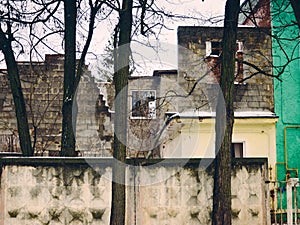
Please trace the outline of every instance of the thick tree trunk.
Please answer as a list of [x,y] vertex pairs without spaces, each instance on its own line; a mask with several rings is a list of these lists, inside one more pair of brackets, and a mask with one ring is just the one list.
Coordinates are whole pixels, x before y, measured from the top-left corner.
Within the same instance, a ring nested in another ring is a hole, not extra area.
[[127,129],[127,121],[128,117],[127,108],[127,101],[128,96],[127,92],[127,88],[129,73],[130,42],[131,40],[132,16],[132,10],[133,0],[123,0],[122,9],[120,12],[119,25],[119,35],[118,48],[114,60],[115,66],[114,83],[116,92],[115,105],[115,113],[114,128],[115,132],[114,139],[114,150],[113,155],[116,160],[113,167],[112,198],[110,225],[116,225],[125,224],[125,175],[126,151]]
[[[237,28],[238,16],[240,5],[238,0],[227,0],[226,4],[225,13],[224,29],[222,45],[222,50],[220,86],[222,93],[219,93],[219,99],[216,112],[216,145],[215,143],[216,151],[213,197],[213,204],[212,225],[228,225],[232,224],[231,219],[231,150],[232,134],[234,119],[233,100],[235,61],[236,44]],[[225,102],[223,102],[223,97]]]
[[32,156],[34,153],[31,143],[28,121],[25,102],[23,95],[18,68],[16,61],[9,38],[7,38],[2,30],[0,30],[0,48],[4,55],[6,63],[12,94],[13,96],[17,121],[18,132],[22,154],[25,156]]
[[74,88],[75,84],[76,64],[76,18],[77,16],[76,1],[72,0],[64,0],[64,5],[65,33],[65,49],[64,72],[64,90],[62,110],[62,128],[61,151],[61,156],[76,156],[75,145],[76,144],[74,130],[73,124],[75,126],[74,119],[77,115],[73,115],[73,104],[75,100],[75,92]]

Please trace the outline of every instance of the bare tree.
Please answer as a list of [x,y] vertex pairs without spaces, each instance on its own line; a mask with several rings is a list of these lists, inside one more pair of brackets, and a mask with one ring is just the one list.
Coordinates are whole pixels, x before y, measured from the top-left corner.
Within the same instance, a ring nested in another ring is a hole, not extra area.
[[75,101],[75,86],[76,64],[76,30],[77,12],[76,1],[72,0],[64,0],[64,18],[65,30],[64,34],[65,42],[65,48],[64,71],[64,83],[63,87],[64,91],[62,110],[62,128],[61,151],[61,156],[76,156],[75,145],[75,135],[73,126],[75,118],[73,112],[73,104]]
[[155,1],[140,0],[135,2],[132,0],[123,0],[121,9],[119,9],[119,19],[115,31],[113,39],[113,44],[115,48],[114,55],[114,73],[113,82],[115,86],[115,104],[114,139],[113,156],[116,160],[113,166],[112,200],[110,225],[125,224],[125,173],[127,142],[127,128],[128,114],[127,110],[128,86],[128,78],[131,72],[130,67],[130,58],[131,54],[130,43],[132,42],[133,36],[137,37],[141,34],[144,36],[148,37],[148,35],[158,35],[163,28],[165,28],[164,19],[167,18],[179,19],[186,18],[192,18],[184,15],[174,15],[163,10],[155,4]]
[[[218,93],[224,97],[225,103],[224,107],[217,106],[216,125],[216,151],[219,151],[216,157],[215,164],[214,186],[213,199],[213,204],[212,225],[218,225],[231,224],[231,157],[230,148],[232,137],[232,130],[234,122],[233,108],[234,68],[234,61],[239,61],[239,59],[235,59],[235,48],[237,29],[237,25],[239,9],[239,1],[226,0],[224,27],[224,31],[222,43],[222,50],[220,86],[223,93]],[[284,72],[289,63],[300,58],[286,55],[287,59],[286,63],[276,68],[278,70],[276,75],[266,72],[258,66],[245,61],[241,62],[258,71],[246,79],[249,79],[259,73],[279,79]],[[299,5],[294,4],[296,1],[291,0],[297,22],[299,27]],[[273,38],[280,40],[280,37],[274,36]],[[254,17],[254,24],[256,24]],[[224,133],[224,138],[222,139]]]
[[16,61],[12,47],[13,35],[11,30],[11,26],[8,22],[7,32],[3,31],[0,26],[0,48],[4,55],[7,67],[9,79],[14,101],[15,107],[16,119],[17,117],[18,132],[20,141],[20,145],[22,152],[24,156],[33,156],[33,149],[31,143],[30,135],[25,102],[22,90],[18,67]]
[[[75,148],[75,138],[72,123],[76,121],[76,114],[72,116],[73,101],[75,97],[75,93],[83,73],[85,60],[92,38],[96,22],[100,22],[108,16],[114,6],[110,1],[91,0],[87,1],[74,1],[51,0],[41,2],[37,1],[33,1],[27,4],[27,1],[9,1],[1,6],[1,39],[1,47],[7,66],[8,75],[14,79],[10,79],[14,98],[17,117],[19,133],[22,149],[25,155],[33,155],[34,151],[31,146],[30,134],[24,98],[22,96],[22,89],[19,75],[13,75],[19,72],[14,54],[16,54],[18,49],[20,54],[26,53],[30,55],[30,59],[43,57],[41,53],[41,46],[45,47],[56,53],[60,51],[52,44],[48,43],[52,36],[56,39],[55,44],[62,34],[65,34],[65,45],[62,44],[66,51],[65,58],[65,92],[63,104],[63,123],[62,148],[61,155],[68,156],[72,156],[76,155]],[[83,29],[83,40],[80,46],[76,42],[76,35],[78,35],[78,27],[74,27],[74,24],[83,27],[87,24],[87,28]],[[66,11],[65,21],[61,17],[60,12],[62,9]],[[76,51],[81,52],[78,64],[76,61]],[[102,6],[109,6],[107,11]],[[65,2],[65,8],[61,3]],[[67,23],[66,30],[63,29]],[[82,51],[79,50],[82,45]],[[24,146],[28,146],[26,150]]]
[[119,30],[118,41],[118,48],[115,53],[114,62],[115,67],[114,80],[116,100],[115,103],[115,112],[114,131],[115,129],[114,141],[113,156],[117,161],[113,166],[112,200],[110,223],[112,225],[125,224],[125,168],[124,166],[126,158],[127,121],[127,88],[129,73],[129,66],[130,48],[132,24],[132,20],[133,0],[123,0],[122,5],[122,9],[120,10],[118,30]]
[[32,10],[28,5],[21,1],[20,2],[12,1],[8,1],[2,5],[0,25],[0,48],[4,56],[5,60],[12,93],[14,101],[20,144],[23,155],[28,156],[32,156],[34,153],[31,142],[26,107],[26,105],[23,94],[18,67],[15,55],[24,53],[24,43],[21,41],[25,38],[20,35],[19,29],[26,30],[26,28],[35,24],[43,22],[44,20],[43,16],[55,13],[57,8],[55,8],[46,12],[45,8],[41,7],[42,8]]
[[[216,123],[215,127],[216,133],[216,141],[215,146],[217,153],[215,161],[214,187],[213,192],[213,202],[212,225],[228,225],[232,224],[231,215],[231,153],[230,148],[232,141],[232,133],[234,120],[233,103],[233,99],[235,74],[235,58],[237,34],[238,16],[240,8],[240,5],[239,1],[233,0],[226,0],[225,15],[223,36],[222,45],[221,67],[220,88],[222,92],[219,92],[218,102],[216,114]],[[223,105],[221,101],[224,97],[225,104]],[[225,129],[224,138],[223,137],[223,132]]]
[[64,30],[65,38],[65,53],[64,76],[64,92],[62,112],[63,115],[62,132],[61,156],[76,156],[77,154],[75,150],[76,143],[75,136],[77,112],[76,93],[80,80],[84,71],[83,66],[84,68],[85,59],[93,36],[97,15],[100,11],[100,10],[104,5],[108,5],[109,7],[114,8],[114,5],[109,1],[103,1],[97,0],[94,2],[91,0],[88,1],[89,9],[90,14],[89,14],[87,34],[81,54],[78,63],[76,63],[76,51],[77,43],[76,45],[77,19],[78,19],[77,12],[80,8],[78,3],[76,7],[76,1],[70,0],[65,0],[64,5],[65,19],[64,17],[65,31]]

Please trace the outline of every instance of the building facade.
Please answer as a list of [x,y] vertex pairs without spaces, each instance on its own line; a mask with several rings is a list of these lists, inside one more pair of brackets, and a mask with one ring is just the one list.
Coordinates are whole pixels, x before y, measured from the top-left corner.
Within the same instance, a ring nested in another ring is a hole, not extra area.
[[[128,146],[135,157],[192,158],[213,158],[215,154],[215,143],[214,139],[215,127],[214,123],[215,119],[216,97],[219,90],[218,80],[220,75],[220,66],[219,62],[222,52],[221,46],[222,28],[214,27],[178,27],[178,70],[165,70],[155,71],[153,76],[143,77],[131,77],[129,81],[129,96],[128,117],[129,131]],[[239,28],[236,55],[238,59],[236,66],[235,98],[234,102],[235,112],[235,121],[233,134],[232,153],[233,157],[268,157],[271,164],[275,165],[276,156],[275,147],[275,125],[277,118],[274,112],[273,85],[273,79],[267,75],[272,73],[272,63],[270,29],[266,28],[259,30],[252,28]]]
[[[219,27],[178,27],[178,68],[174,70],[166,70],[154,71],[153,76],[145,76],[141,77],[131,76],[128,83],[128,136],[127,141],[128,157],[181,158],[213,158],[215,154],[215,147],[214,136],[215,130],[214,121],[216,104],[216,97],[219,90],[218,81],[221,67],[219,60],[222,54],[221,41],[223,29]],[[235,106],[235,119],[232,148],[232,156],[237,157],[268,157],[271,165],[275,164],[275,125],[277,118],[274,112],[273,79],[265,75],[272,73],[271,41],[269,28],[258,29],[245,27],[238,30],[236,74],[234,108]],[[63,55],[46,55],[45,62],[37,63],[19,63],[25,96],[28,103],[29,119],[37,155],[46,156],[51,156],[59,155],[61,128],[61,118],[60,111],[62,95],[63,63]],[[112,83],[98,83],[86,69],[77,92],[78,114],[76,126],[77,149],[80,156],[111,156],[113,139],[114,93]],[[11,95],[7,83],[3,82],[1,118],[8,124],[0,128],[4,139],[9,135],[13,135],[17,137],[15,120]],[[7,82],[5,70],[0,78]],[[9,145],[9,142],[3,140],[2,145]]]
[[300,167],[299,159],[297,159],[300,153],[299,147],[300,129],[300,95],[299,91],[300,83],[299,75],[300,71],[300,62],[299,58],[300,54],[299,41],[299,31],[298,26],[294,23],[295,19],[291,6],[285,1],[276,0],[272,2],[272,23],[273,27],[272,32],[274,36],[273,43],[274,73],[277,74],[282,73],[280,76],[280,80],[276,79],[274,81],[275,107],[276,112],[279,116],[279,118],[276,129],[277,147],[277,165],[276,167],[278,180],[285,180],[286,174],[291,172],[291,176],[298,177],[298,171]]
[[[63,69],[64,55],[46,55],[44,62],[18,62],[18,67],[28,114],[28,118],[32,140],[32,145],[35,151],[35,156],[59,156],[61,137],[62,122],[61,117],[61,112],[63,93]],[[77,109],[78,111],[75,129],[77,142],[76,148],[79,156],[106,156],[111,155],[112,131],[111,115],[108,113],[108,109],[102,95],[100,95],[98,84],[85,66],[83,76],[77,91]],[[0,144],[1,152],[8,154],[21,154],[18,136],[17,127],[17,123],[14,110],[14,105],[6,70],[5,69],[0,72],[1,83],[0,106]]]

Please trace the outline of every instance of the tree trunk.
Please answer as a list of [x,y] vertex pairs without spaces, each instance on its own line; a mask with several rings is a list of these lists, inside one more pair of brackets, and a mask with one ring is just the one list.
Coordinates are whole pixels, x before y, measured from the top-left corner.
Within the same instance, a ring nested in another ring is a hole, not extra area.
[[22,154],[25,156],[33,156],[34,152],[31,143],[29,128],[26,107],[21,85],[18,67],[14,55],[11,44],[11,41],[7,38],[2,30],[0,30],[0,48],[4,55],[7,67],[8,74],[15,107],[15,111],[17,120],[17,124],[18,132]]
[[114,148],[113,155],[115,159],[115,162],[113,166],[112,198],[110,225],[116,225],[125,224],[125,175],[126,151],[127,129],[127,121],[128,117],[127,108],[127,101],[128,96],[127,92],[127,88],[129,73],[130,42],[131,40],[132,16],[132,10],[133,0],[123,0],[122,5],[122,10],[120,11],[119,26],[119,34],[118,47],[114,61],[115,66],[114,82],[116,94],[115,102],[114,137]]
[[[236,48],[237,26],[238,22],[238,15],[240,7],[239,1],[235,0],[227,0],[225,10],[224,30],[222,44],[222,51],[220,85],[221,92],[219,92],[218,99],[219,99],[216,112],[216,123],[215,127],[216,133],[216,142],[215,144],[216,152],[214,182],[213,197],[213,204],[212,225],[228,225],[232,224],[231,217],[231,150],[232,134],[234,119],[233,102],[234,98],[233,94],[234,86],[235,56]],[[225,102],[223,102],[223,97]]]
[[75,84],[76,64],[76,18],[77,16],[76,1],[72,0],[64,0],[64,8],[65,30],[65,49],[64,72],[64,90],[62,110],[62,128],[61,151],[61,156],[76,156],[75,145],[76,144],[75,137],[74,129],[73,125],[76,125],[74,121],[76,117],[73,112],[73,104],[76,100],[75,99],[75,92],[74,88]]

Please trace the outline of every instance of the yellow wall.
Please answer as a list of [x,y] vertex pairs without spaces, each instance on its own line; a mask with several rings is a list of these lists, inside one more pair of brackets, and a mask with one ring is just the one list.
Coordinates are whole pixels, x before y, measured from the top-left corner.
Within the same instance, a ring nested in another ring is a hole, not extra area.
[[[195,158],[214,157],[214,119],[209,118],[207,119],[182,119],[172,122],[172,126],[181,125],[181,129],[176,130],[177,134],[173,140],[166,140],[161,149],[163,157],[172,157]],[[275,165],[276,155],[275,125],[277,119],[273,118],[237,118],[235,120],[233,134],[233,142],[240,142],[244,143],[244,157],[269,157],[269,165]]]

